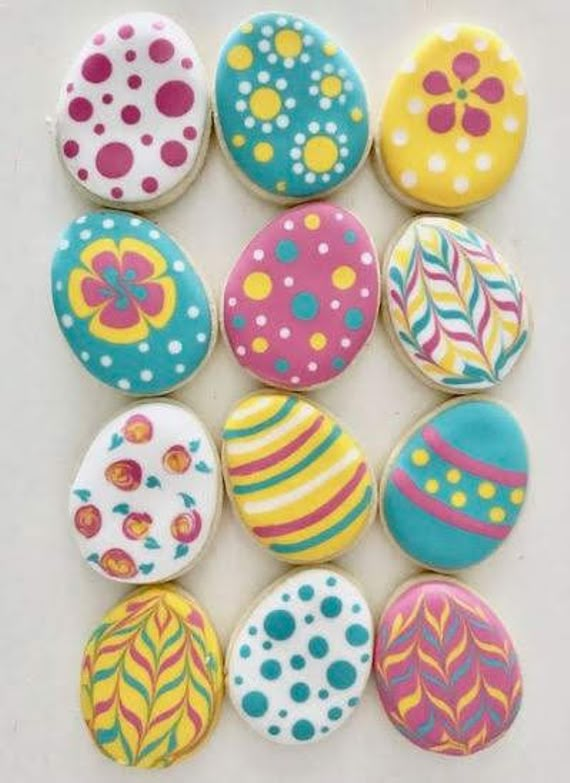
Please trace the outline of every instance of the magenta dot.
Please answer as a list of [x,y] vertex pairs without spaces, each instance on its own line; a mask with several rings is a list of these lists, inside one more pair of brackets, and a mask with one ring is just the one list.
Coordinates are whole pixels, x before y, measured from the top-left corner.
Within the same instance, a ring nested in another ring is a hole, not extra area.
[[160,152],[163,162],[167,165],[173,167],[177,167],[184,164],[188,155],[186,148],[181,142],[175,141],[168,141],[163,144]]
[[71,93],[73,91],[74,87],[73,83],[68,83],[66,86],[66,91],[67,93]]
[[82,168],[78,170],[77,175],[79,179],[83,181],[87,179],[88,175],[88,173],[86,169]]
[[135,51],[131,49],[125,53],[125,58],[127,62],[131,62],[135,60],[137,55]]
[[134,35],[134,30],[133,25],[127,24],[121,26],[118,31],[118,34],[121,39],[126,40],[130,38]]
[[111,196],[116,199],[120,199],[123,195],[123,191],[122,188],[118,187],[113,187],[111,190]]
[[82,68],[82,74],[85,79],[92,83],[100,83],[108,79],[112,71],[112,66],[111,62],[107,56],[101,53],[97,53],[88,57],[84,62]]
[[194,102],[194,94],[192,89],[186,82],[175,80],[164,83],[158,90],[155,97],[155,102],[158,109],[163,115],[171,117],[179,117],[186,113],[191,109]]
[[121,117],[124,122],[129,125],[134,125],[140,120],[141,114],[140,110],[136,106],[132,105],[126,105],[121,111]]
[[108,93],[105,93],[102,97],[102,102],[107,105],[112,103],[113,101],[113,95]]
[[95,134],[100,135],[102,135],[105,131],[105,127],[102,123],[97,123],[94,127],[93,129]]
[[156,20],[152,25],[153,28],[158,30],[162,30],[164,27],[165,26],[163,21],[161,20]]
[[151,60],[156,63],[164,63],[168,61],[173,57],[175,49],[172,43],[168,39],[160,38],[152,42],[149,47],[149,55]]
[[145,134],[141,136],[141,141],[143,145],[148,146],[152,144],[153,140],[153,136],[149,134]]
[[194,140],[197,136],[197,132],[195,127],[193,126],[188,126],[184,128],[183,133],[184,137],[189,140]]
[[68,109],[69,114],[72,119],[78,122],[83,122],[89,120],[93,113],[93,107],[88,99],[81,97],[75,97],[70,103]]
[[147,193],[153,193],[157,190],[158,186],[158,181],[153,177],[145,177],[142,181],[142,189]]
[[96,45],[102,45],[105,41],[105,36],[103,33],[99,33],[95,35],[93,39],[93,43]]
[[96,158],[96,167],[102,176],[109,178],[118,178],[127,174],[133,166],[134,157],[130,147],[123,143],[119,142],[112,142],[103,146],[98,152]]
[[193,62],[191,58],[187,57],[186,57],[181,60],[181,64],[183,68],[187,69],[191,69],[193,66]]
[[79,146],[77,142],[73,140],[69,140],[64,143],[63,148],[63,152],[65,157],[70,158],[74,158],[78,154],[79,150]]
[[131,89],[137,89],[141,86],[142,82],[142,80],[140,76],[135,74],[128,77],[127,83],[128,85]]

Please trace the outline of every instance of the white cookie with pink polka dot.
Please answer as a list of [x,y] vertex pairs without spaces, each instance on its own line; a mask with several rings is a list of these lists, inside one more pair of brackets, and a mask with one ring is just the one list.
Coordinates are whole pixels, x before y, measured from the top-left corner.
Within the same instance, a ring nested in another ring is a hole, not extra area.
[[154,13],[134,13],[110,22],[89,39],[76,59],[63,85],[57,113],[57,146],[65,168],[76,183],[96,201],[105,205],[142,210],[161,206],[179,196],[196,175],[204,158],[210,131],[210,112],[207,80],[204,67],[192,42],[186,33],[171,19]]

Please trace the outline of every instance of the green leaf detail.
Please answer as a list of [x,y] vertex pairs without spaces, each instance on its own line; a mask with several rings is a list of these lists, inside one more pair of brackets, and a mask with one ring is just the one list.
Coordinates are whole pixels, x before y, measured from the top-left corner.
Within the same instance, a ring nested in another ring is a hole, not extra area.
[[197,439],[189,442],[189,449],[191,453],[194,453],[198,451],[201,442],[200,439]]
[[145,539],[144,546],[147,549],[159,549],[161,548],[159,543],[154,538],[149,536]]
[[149,476],[148,476],[145,483],[148,488],[160,488],[163,486],[162,485],[160,481],[157,476],[151,475]]
[[87,561],[89,562],[98,563],[99,561],[99,557],[97,553],[92,553],[87,557]]
[[85,502],[89,500],[91,496],[91,492],[89,490],[85,489],[78,489],[73,491],[73,495],[74,494],[83,502]]
[[181,543],[179,543],[176,548],[175,552],[174,559],[177,559],[184,556],[188,553],[189,549],[188,545]]
[[195,468],[198,472],[207,473],[212,473],[212,468],[204,461],[202,460],[197,463],[196,462]]
[[146,575],[150,573],[154,568],[154,563],[144,563],[139,565],[139,571]]
[[121,503],[114,506],[112,510],[115,513],[124,514],[128,514],[130,509],[129,505],[125,503]]
[[118,433],[113,433],[110,444],[108,450],[111,451],[119,447],[124,442],[124,438]]
[[177,494],[182,498],[185,507],[187,508],[191,508],[195,506],[196,502],[194,498],[190,494],[181,492]]

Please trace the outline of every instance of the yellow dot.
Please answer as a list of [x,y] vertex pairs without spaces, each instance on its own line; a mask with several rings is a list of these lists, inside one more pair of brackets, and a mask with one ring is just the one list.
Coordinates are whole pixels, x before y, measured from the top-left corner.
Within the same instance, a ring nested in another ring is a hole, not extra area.
[[264,353],[268,349],[269,345],[268,340],[262,337],[258,337],[253,340],[251,345],[252,349],[255,353]]
[[276,190],[279,192],[284,192],[286,189],[286,182],[282,180],[281,180],[276,183]]
[[428,493],[433,494],[437,493],[439,489],[439,483],[437,480],[433,479],[429,479],[425,484],[425,489]]
[[244,70],[250,67],[253,61],[253,55],[250,48],[244,45],[236,45],[227,53],[227,62],[229,66],[235,70]]
[[506,513],[504,509],[498,506],[494,506],[489,513],[489,517],[492,522],[496,523],[500,523],[504,521],[506,517]]
[[416,449],[412,454],[412,462],[417,466],[424,466],[430,461],[430,456],[428,452],[424,449]]
[[513,490],[510,494],[510,499],[513,504],[518,505],[522,504],[524,500],[525,496],[525,492],[523,488],[518,488]]
[[467,495],[463,492],[459,491],[453,493],[451,497],[451,502],[454,507],[460,508],[466,505],[467,499]]
[[363,113],[361,109],[357,107],[352,109],[350,113],[351,119],[355,122],[360,122],[363,118]]
[[241,134],[235,134],[232,138],[232,144],[236,147],[242,147],[245,143],[246,139],[244,138],[246,137]]
[[255,90],[251,95],[249,103],[252,114],[257,118],[264,121],[273,119],[279,112],[281,108],[281,99],[277,91],[272,88],[266,87],[262,87]]
[[326,97],[333,98],[337,97],[342,92],[342,80],[338,76],[330,75],[323,78],[320,84],[321,91]]
[[321,332],[317,332],[310,336],[310,344],[313,349],[319,351],[325,348],[327,344],[327,339],[325,335]]
[[330,138],[326,136],[318,135],[311,138],[305,145],[303,151],[303,158],[306,166],[315,173],[323,173],[331,170],[337,161],[339,153],[336,143]]
[[253,24],[251,22],[247,22],[243,24],[239,28],[242,33],[243,33],[247,34],[252,32],[254,28]]
[[480,497],[486,499],[490,499],[494,497],[496,493],[496,488],[492,483],[488,482],[482,482],[478,487],[478,493]]
[[270,277],[266,273],[260,272],[253,272],[246,277],[243,284],[243,290],[247,297],[253,300],[259,301],[267,298],[271,292],[272,288],[272,282]]
[[337,45],[332,42],[328,41],[323,46],[323,53],[328,56],[332,56],[337,53],[338,49]]
[[446,476],[448,482],[452,484],[456,484],[460,481],[462,476],[461,472],[457,469],[454,468],[447,471]]
[[307,229],[312,230],[317,230],[320,226],[320,218],[317,214],[311,213],[306,215],[304,219],[304,224]]
[[283,57],[289,57],[293,58],[298,56],[302,49],[302,39],[298,32],[288,29],[280,30],[276,35],[274,41],[276,50],[279,55]]
[[353,286],[356,279],[356,273],[351,267],[344,265],[335,268],[332,274],[332,280],[333,284],[337,289],[344,290],[351,288]]
[[270,143],[266,142],[260,142],[255,145],[253,152],[255,158],[259,162],[264,163],[269,162],[273,158],[274,152],[273,147]]

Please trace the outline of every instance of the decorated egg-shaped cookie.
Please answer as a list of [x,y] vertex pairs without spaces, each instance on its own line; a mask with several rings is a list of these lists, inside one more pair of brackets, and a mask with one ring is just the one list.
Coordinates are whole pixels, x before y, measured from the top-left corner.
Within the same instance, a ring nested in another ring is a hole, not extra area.
[[358,170],[369,149],[369,115],[367,99],[362,79],[348,56],[323,30],[307,20],[290,14],[262,13],[245,22],[229,36],[221,51],[215,79],[215,115],[220,142],[230,161],[244,181],[260,196],[285,203],[320,197],[344,183]]
[[510,727],[520,709],[522,690],[521,672],[513,643],[505,626],[480,596],[458,581],[432,575],[409,581],[391,598],[380,620],[375,645],[374,668],[380,699],[388,717],[401,734],[422,749],[449,755],[469,755],[484,749],[501,737]]
[[227,488],[237,513],[245,527],[268,552],[291,563],[317,563],[335,558],[356,542],[376,511],[374,477],[361,447],[332,416],[313,403],[301,397],[281,392],[261,391],[244,399],[236,405],[224,425],[222,454]]
[[376,323],[380,296],[378,263],[372,241],[365,228],[352,214],[331,204],[320,203],[297,207],[277,217],[258,233],[244,250],[227,279],[223,296],[223,326],[231,349],[240,364],[266,384],[290,389],[308,389],[331,381],[350,365],[370,338]]
[[386,254],[384,270],[386,293],[385,321],[398,351],[422,380],[431,385],[451,393],[469,392],[489,388],[503,380],[521,356],[529,337],[529,312],[519,281],[492,243],[473,228],[450,218],[421,216],[408,223],[398,234]]
[[448,26],[426,37],[394,78],[383,107],[376,143],[377,158],[382,178],[390,191],[407,205],[419,209],[432,208],[438,211],[460,212],[492,197],[509,178],[521,154],[525,137],[527,117],[527,101],[520,66],[505,42],[492,31],[472,25],[460,24]]
[[310,743],[324,738],[348,720],[359,702],[370,672],[373,630],[370,611],[361,592],[348,576],[334,569],[324,567],[296,570],[274,584],[265,592],[235,631],[229,646],[226,662],[227,686],[232,703],[243,719],[263,737],[282,744],[293,745]]
[[161,206],[177,197],[196,176],[206,151],[210,128],[210,114],[207,81],[203,65],[189,36],[171,19],[155,13],[133,13],[114,20],[101,28],[83,46],[63,84],[57,112],[56,135],[58,150],[66,171],[83,191],[99,203],[141,210]]
[[194,565],[213,535],[222,500],[222,481],[217,452],[208,432],[193,412],[177,403],[162,400],[137,405],[125,411],[103,427],[84,456],[71,488],[69,506],[74,532],[83,557],[100,574],[115,580],[135,583],[156,582],[172,578]]
[[55,313],[62,332],[75,355],[91,374],[107,385],[134,395],[155,395],[167,392],[188,380],[204,364],[214,345],[217,333],[215,310],[209,290],[188,257],[175,241],[153,223],[126,213],[103,211],[85,215],[72,222],[62,234],[52,265],[52,294]]
[[105,615],[86,645],[81,671],[81,707],[84,719],[95,743],[106,756],[122,765],[144,768],[166,767],[189,756],[207,740],[217,721],[223,698],[223,659],[216,632],[204,610],[193,598],[174,585],[138,588]]
[[524,501],[528,475],[528,457],[525,439],[517,420],[503,405],[488,399],[475,398],[448,402],[424,418],[402,439],[389,458],[380,486],[380,512],[387,531],[402,550],[419,563],[435,570],[456,570],[476,564],[491,554],[511,532],[517,521]]

